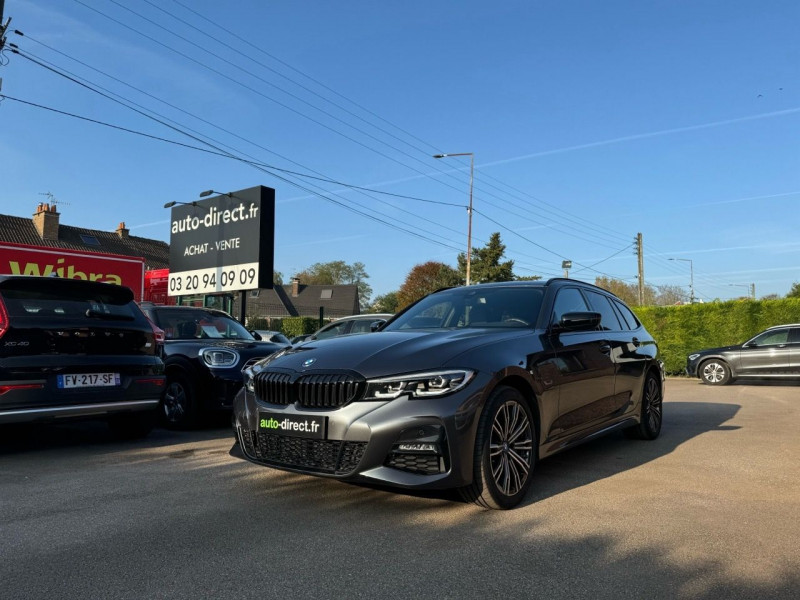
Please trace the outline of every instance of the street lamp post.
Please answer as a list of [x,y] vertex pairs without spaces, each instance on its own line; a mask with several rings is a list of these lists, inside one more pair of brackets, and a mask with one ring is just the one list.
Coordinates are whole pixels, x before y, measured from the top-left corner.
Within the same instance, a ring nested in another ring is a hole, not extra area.
[[745,287],[748,291],[748,297],[753,300],[757,299],[755,297],[755,285],[756,284],[753,283],[749,284],[727,284],[730,286],[734,286]]
[[692,305],[695,301],[694,287],[693,280],[693,263],[692,259],[674,258],[669,258],[668,260],[689,262],[690,266],[690,302]]
[[470,179],[469,194],[468,217],[468,234],[466,260],[466,285],[470,286],[471,260],[471,231],[472,227],[473,187],[474,161],[474,153],[453,153],[449,154],[437,154],[432,157],[439,159],[449,157],[470,156]]

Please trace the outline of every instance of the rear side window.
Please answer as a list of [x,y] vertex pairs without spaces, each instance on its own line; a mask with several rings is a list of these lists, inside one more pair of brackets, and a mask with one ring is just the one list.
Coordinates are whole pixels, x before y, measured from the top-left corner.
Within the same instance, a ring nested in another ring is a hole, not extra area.
[[101,318],[133,321],[142,314],[133,302],[133,296],[128,288],[107,284],[82,285],[80,281],[21,279],[5,281],[0,289],[9,317],[40,317]]
[[605,295],[589,290],[585,290],[593,309],[602,315],[600,327],[604,330],[612,330],[617,331],[621,329],[620,323],[612,306],[609,299]]
[[618,310],[624,322],[628,327],[629,329],[633,330],[637,329],[640,325],[639,321],[630,309],[625,305],[621,302],[614,300],[612,301]]

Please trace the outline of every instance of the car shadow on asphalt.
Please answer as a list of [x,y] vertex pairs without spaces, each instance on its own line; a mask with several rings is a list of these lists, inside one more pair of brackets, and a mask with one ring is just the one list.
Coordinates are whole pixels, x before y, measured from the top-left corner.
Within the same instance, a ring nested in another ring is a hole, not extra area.
[[[664,404],[665,416],[661,435],[654,441],[628,439],[621,430],[569,449],[540,461],[536,466],[531,489],[520,506],[525,506],[636,468],[669,454],[681,445],[699,435],[714,431],[736,431],[739,427],[724,424],[735,417],[741,406],[734,404],[687,402],[672,402]],[[355,486],[380,490],[413,497],[445,500],[460,503],[466,503],[457,490],[400,490],[382,485],[366,483],[354,483]]]
[[[532,486],[522,506],[548,498],[636,468],[670,453],[682,444],[701,434],[712,431],[727,431],[739,428],[724,424],[735,416],[741,406],[728,403],[670,402],[664,404],[664,424],[660,437],[652,441],[630,440],[620,431],[569,449],[540,461],[536,466]],[[116,452],[122,449],[153,449],[230,438],[232,444],[233,438],[228,415],[218,415],[205,421],[199,428],[189,431],[179,431],[157,428],[145,439],[130,441],[121,441],[114,438],[104,422],[83,422],[7,425],[0,427],[0,456],[44,450],[57,450],[84,446],[88,452]],[[435,499],[458,503],[465,503],[457,490],[403,490],[379,484],[359,482],[346,484],[358,488],[379,490],[412,497]],[[303,489],[313,490],[314,486],[293,486],[292,494],[303,494]],[[305,475],[295,475],[299,479],[306,479]]]
[[[731,387],[750,386],[777,387],[796,387],[800,386],[800,377],[791,379],[750,378],[734,380],[726,385]],[[678,378],[687,381],[692,381],[699,386],[706,386],[709,384],[704,384],[700,379],[696,379],[685,377]],[[708,386],[709,388],[714,387],[725,387],[723,386]]]
[[80,420],[74,421],[7,424],[0,425],[0,456],[36,451],[84,447],[95,451],[100,450],[116,451],[129,448],[156,448],[187,443],[208,441],[228,436],[233,441],[233,434],[230,423],[230,413],[213,415],[206,418],[193,430],[171,430],[158,426],[146,437],[133,440],[122,440],[114,436],[106,423],[101,420]]

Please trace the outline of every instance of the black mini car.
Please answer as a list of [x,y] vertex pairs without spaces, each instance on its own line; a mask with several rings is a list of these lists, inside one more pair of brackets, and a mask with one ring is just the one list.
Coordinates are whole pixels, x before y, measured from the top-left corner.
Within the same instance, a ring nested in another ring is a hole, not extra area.
[[96,282],[46,277],[0,276],[0,423],[51,421],[79,418],[104,418],[119,437],[133,438],[146,435],[155,423],[156,409],[165,386],[164,365],[159,356],[155,330],[136,304],[131,290],[126,287]]
[[660,433],[662,421],[663,369],[654,339],[619,298],[595,286],[567,279],[545,281],[493,283],[448,289],[428,295],[368,335],[348,335],[296,345],[244,369],[245,384],[234,405],[237,441],[231,453],[254,463],[295,472],[409,488],[460,488],[464,497],[488,508],[512,508],[524,499],[538,460],[619,428],[636,438],[655,439]]
[[167,383],[160,406],[163,422],[170,428],[187,428],[193,426],[204,412],[231,409],[234,397],[242,385],[242,368],[247,363],[267,356],[281,349],[283,345],[256,340],[247,329],[225,312],[208,308],[184,306],[162,306],[143,303],[142,308],[153,323],[164,331],[163,357],[166,369]]

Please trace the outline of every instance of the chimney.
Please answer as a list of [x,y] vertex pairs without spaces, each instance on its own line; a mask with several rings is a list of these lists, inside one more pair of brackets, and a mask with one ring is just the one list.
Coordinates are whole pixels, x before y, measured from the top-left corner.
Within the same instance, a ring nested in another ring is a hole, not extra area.
[[58,240],[59,226],[59,220],[60,214],[57,212],[55,204],[51,205],[50,204],[40,203],[37,207],[36,211],[33,216],[33,223],[42,240]]
[[120,222],[115,232],[119,237],[123,239],[127,239],[129,236],[129,229],[125,227],[125,222]]
[[294,278],[291,280],[292,288],[292,297],[296,297],[295,298],[299,296],[299,286],[300,282],[298,278]]

